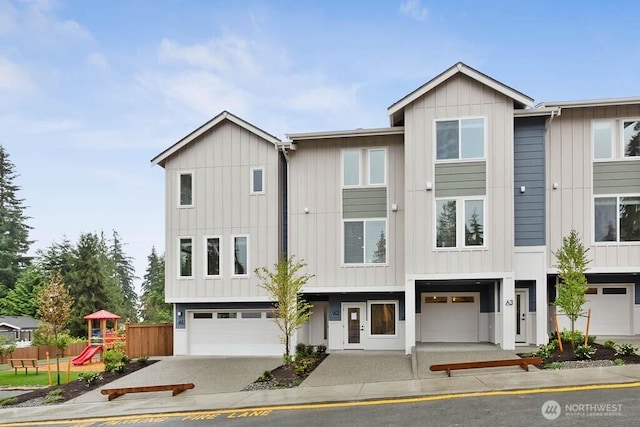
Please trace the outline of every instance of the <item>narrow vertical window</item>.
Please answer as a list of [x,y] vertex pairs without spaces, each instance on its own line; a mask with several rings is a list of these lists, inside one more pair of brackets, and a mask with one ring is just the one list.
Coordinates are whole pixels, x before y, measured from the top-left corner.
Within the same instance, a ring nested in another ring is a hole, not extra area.
[[216,237],[212,237],[210,238],[206,238],[206,276],[220,276],[220,267],[221,263],[220,256],[220,238]]
[[454,159],[459,159],[459,134],[458,123],[457,119],[452,121],[442,121],[436,122],[436,158],[439,160]]
[[611,159],[613,156],[612,149],[613,145],[612,130],[612,123],[609,121],[598,121],[592,123],[593,141],[593,159]]
[[364,261],[363,251],[364,247],[364,223],[361,221],[350,221],[344,223],[344,262],[348,264],[353,263],[363,263]]
[[234,254],[233,265],[233,269],[234,275],[239,276],[245,276],[249,274],[248,244],[248,236],[233,236],[233,250]]
[[484,200],[465,200],[465,246],[484,246]]
[[360,185],[360,150],[344,150],[342,153],[343,184],[343,186],[356,186]]
[[264,168],[251,168],[251,194],[264,194],[265,190],[264,189]]
[[484,151],[484,119],[480,118],[476,119],[463,119],[460,121],[461,131],[460,146],[461,144],[461,153],[460,157],[463,159],[478,158],[482,158],[485,156]]
[[616,197],[599,197],[594,199],[594,207],[595,227],[594,240],[597,242],[617,241],[618,237],[617,222],[618,215],[617,210],[617,201]]
[[386,160],[385,158],[386,150],[382,149],[372,149],[368,151],[369,159],[368,169],[369,177],[369,185],[384,185],[386,181]]
[[456,237],[457,234],[456,229],[457,219],[456,200],[436,200],[436,247],[456,247],[457,238]]
[[179,205],[184,207],[193,205],[193,177],[192,173],[181,173],[179,176]]
[[386,238],[385,234],[386,230],[386,221],[382,220],[377,221],[366,221],[366,239],[365,243],[366,259],[366,263],[386,263]]
[[619,197],[619,206],[618,208],[619,212],[620,241],[635,242],[640,241],[640,196],[634,197]]
[[640,120],[634,120],[632,121],[623,121],[623,142],[624,144],[623,149],[623,153],[624,157],[640,157]]
[[192,277],[193,267],[193,243],[191,238],[179,238],[179,273],[180,277]]

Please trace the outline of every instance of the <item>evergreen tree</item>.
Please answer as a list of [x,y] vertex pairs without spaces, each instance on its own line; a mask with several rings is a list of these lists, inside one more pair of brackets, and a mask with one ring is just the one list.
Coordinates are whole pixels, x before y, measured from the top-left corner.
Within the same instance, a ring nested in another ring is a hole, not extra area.
[[52,243],[52,245],[46,249],[37,251],[37,259],[36,261],[39,267],[48,275],[55,272],[60,272],[63,278],[64,279],[70,271],[72,271],[75,257],[74,252],[75,249],[67,237],[63,237],[62,243]]
[[436,238],[438,247],[456,247],[456,224],[457,220],[456,211],[456,200],[447,200],[442,202],[442,210],[438,216],[437,221],[437,234]]
[[479,217],[475,209],[470,219],[469,224],[465,224],[465,244],[468,246],[483,246],[483,227],[478,220]]
[[385,236],[384,231],[381,231],[380,236],[376,244],[376,249],[373,254],[373,263],[386,263],[386,240]]
[[35,265],[30,265],[19,275],[15,288],[9,291],[6,297],[0,301],[0,314],[12,316],[24,316],[35,317],[37,310],[37,295],[46,281],[46,275],[40,268]]
[[155,247],[152,247],[151,253],[148,257],[148,265],[142,283],[141,310],[141,316],[144,323],[152,323],[171,322],[173,317],[172,314],[172,305],[165,302],[165,267],[164,256],[159,256],[156,252]]
[[636,121],[633,128],[634,133],[629,140],[629,142],[625,149],[625,156],[629,157],[633,157],[640,156],[640,121]]
[[[30,218],[25,215],[24,200],[17,197],[20,187],[13,182],[18,176],[15,170],[15,165],[9,160],[9,156],[4,147],[0,144],[0,286],[0,293],[13,289],[20,271],[30,262],[26,254],[32,241],[28,240],[30,227],[26,222]],[[0,297],[5,297],[4,292]]]
[[74,258],[72,268],[65,278],[71,296],[75,302],[69,324],[71,335],[79,337],[87,336],[87,327],[84,316],[102,309],[111,309],[106,287],[108,286],[105,274],[106,269],[104,264],[103,251],[99,237],[92,233],[82,233],[74,252]]
[[123,298],[121,311],[118,314],[128,321],[137,322],[138,318],[137,309],[137,301],[138,297],[134,289],[135,271],[132,263],[133,259],[124,253],[123,244],[118,233],[113,229],[113,238],[110,249],[110,258],[113,263],[115,279],[121,294]]

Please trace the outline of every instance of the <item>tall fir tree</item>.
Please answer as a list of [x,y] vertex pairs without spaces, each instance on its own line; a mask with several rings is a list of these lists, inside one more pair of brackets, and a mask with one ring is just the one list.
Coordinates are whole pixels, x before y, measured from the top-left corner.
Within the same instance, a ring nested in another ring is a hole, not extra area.
[[134,286],[135,274],[135,269],[133,265],[133,259],[125,254],[122,241],[117,231],[113,230],[112,239],[110,250],[110,258],[113,263],[114,269],[114,277],[122,296],[122,306],[121,310],[118,314],[124,319],[135,323],[138,319],[137,307],[138,299]]
[[630,157],[635,157],[640,156],[640,121],[630,123],[634,123],[633,132],[634,132],[631,136],[628,144],[625,148],[625,156]]
[[164,281],[165,277],[165,261],[163,256],[157,254],[155,247],[152,247],[151,253],[148,257],[148,265],[142,283],[141,310],[141,316],[144,323],[150,323],[171,322],[173,317],[172,312],[172,305],[165,302],[165,285]]
[[29,240],[29,232],[31,228],[27,223],[28,218],[25,214],[24,200],[18,197],[20,187],[15,184],[15,180],[18,176],[14,165],[10,160],[7,151],[0,144],[0,298],[5,296],[6,292],[14,288],[20,272],[30,261],[26,254],[32,241]]
[[37,294],[47,281],[47,277],[43,271],[36,265],[29,265],[19,276],[14,289],[10,290],[5,298],[0,300],[0,314],[12,316],[24,316],[35,317],[37,312]]

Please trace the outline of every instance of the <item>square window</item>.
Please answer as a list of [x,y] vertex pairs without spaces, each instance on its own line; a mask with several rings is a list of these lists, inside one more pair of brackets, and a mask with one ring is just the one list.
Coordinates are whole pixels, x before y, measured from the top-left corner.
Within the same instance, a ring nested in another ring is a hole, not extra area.
[[465,246],[483,246],[484,244],[483,232],[484,218],[484,200],[465,200]]
[[485,122],[484,118],[474,118],[470,119],[463,119],[436,121],[436,160],[445,160],[466,159],[483,158],[485,155]]
[[193,243],[191,238],[180,238],[179,241],[180,252],[179,257],[179,269],[180,277],[192,277],[193,267]]
[[386,180],[386,149],[372,149],[368,151],[369,157],[369,166],[368,170],[369,174],[369,185],[384,185]]
[[206,276],[220,276],[220,264],[221,266],[220,257],[220,237],[212,237],[210,238],[206,238]]
[[234,275],[239,276],[246,276],[249,274],[248,243],[248,236],[233,236],[233,242],[234,254],[233,269]]
[[386,220],[382,219],[375,219],[377,220],[344,221],[344,264],[382,264],[386,263]]
[[264,194],[264,168],[251,168],[251,194]]
[[594,121],[592,125],[593,139],[593,159],[611,159],[613,156],[612,147],[613,149],[613,132],[613,127],[611,121]]
[[360,150],[344,150],[342,153],[343,184],[343,186],[360,186]]
[[193,205],[193,177],[192,173],[181,173],[179,176],[179,206],[185,207]]
[[624,157],[640,157],[640,120],[633,120],[629,121],[623,121],[623,153]]
[[457,222],[456,201],[454,200],[436,200],[436,246],[441,248],[452,247],[456,247],[457,238],[456,237],[457,233],[456,226]]
[[396,335],[396,303],[371,303],[371,335]]

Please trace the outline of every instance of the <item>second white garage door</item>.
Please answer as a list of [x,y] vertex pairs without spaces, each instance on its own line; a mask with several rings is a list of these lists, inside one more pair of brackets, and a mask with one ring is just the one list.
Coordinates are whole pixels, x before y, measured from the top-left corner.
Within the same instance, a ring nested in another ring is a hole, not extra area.
[[284,347],[280,340],[280,331],[271,318],[267,318],[267,312],[255,311],[194,311],[188,313],[188,323],[187,327],[189,355],[250,355],[254,356],[271,355],[283,355]]
[[479,293],[421,293],[421,342],[478,342],[479,338],[478,326],[479,322]]
[[632,323],[632,287],[623,285],[605,285],[599,286],[589,285],[586,297],[587,301],[584,307],[585,311],[591,308],[590,335],[628,335],[632,334],[631,327]]

